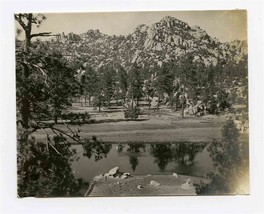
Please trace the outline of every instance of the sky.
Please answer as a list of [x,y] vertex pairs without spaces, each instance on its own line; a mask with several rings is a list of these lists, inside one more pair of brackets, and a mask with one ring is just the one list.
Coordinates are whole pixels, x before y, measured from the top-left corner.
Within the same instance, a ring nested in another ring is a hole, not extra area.
[[[120,12],[90,13],[43,13],[48,18],[41,25],[39,28],[33,27],[33,33],[44,32],[52,32],[52,34],[73,32],[77,34],[83,33],[90,29],[98,29],[103,33],[110,35],[126,35],[133,32],[134,29],[140,24],[150,25],[161,20],[164,16],[172,16],[187,23],[191,26],[196,25],[207,31],[210,36],[218,38],[222,42],[227,42],[235,40],[247,40],[247,14],[245,10],[224,10],[220,11],[174,11],[152,12]],[[20,28],[18,23],[16,23],[16,28]],[[18,38],[23,39],[23,34]]]

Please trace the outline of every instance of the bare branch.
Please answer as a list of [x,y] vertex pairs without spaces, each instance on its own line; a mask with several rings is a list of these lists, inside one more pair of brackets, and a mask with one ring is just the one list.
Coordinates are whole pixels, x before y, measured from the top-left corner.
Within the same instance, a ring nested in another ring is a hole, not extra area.
[[55,152],[61,156],[62,156],[60,152],[52,145],[50,141],[49,134],[42,128],[40,128],[44,131],[42,132],[45,132],[47,136],[46,140],[47,144],[51,146],[54,150]]
[[48,142],[50,146],[54,149],[55,152],[61,156],[62,156],[58,150],[53,146],[49,140],[46,142]]
[[41,32],[43,33],[31,34],[30,38],[31,36],[31,38],[40,36],[45,37],[51,36],[55,36],[56,35],[51,35],[52,32]]
[[26,25],[23,21],[22,18],[22,14],[17,14],[19,15],[15,14],[15,18],[17,22],[18,20],[18,22],[25,31],[27,30],[27,26]]
[[[43,127],[39,126],[39,129],[43,129],[48,128],[52,130],[54,133],[54,130],[59,132],[68,137],[79,144],[81,144],[81,145],[85,143],[86,142],[83,142],[77,139],[64,131],[60,129],[53,127],[53,124],[48,125],[48,124],[42,122],[38,122],[38,124],[43,124],[47,126]],[[92,152],[98,154],[102,154],[99,152],[95,151],[91,149],[88,149]]]
[[44,80],[45,84],[49,87],[48,82],[47,84],[47,79],[48,79],[47,75],[44,71],[43,69],[36,65],[32,64],[32,66],[33,66],[41,71],[43,76],[44,76],[45,79]]
[[[62,138],[61,138],[64,144],[67,148],[68,151],[70,151],[69,148],[69,146],[66,141]],[[62,136],[58,134],[55,130],[51,129],[54,134],[59,137],[60,137]]]

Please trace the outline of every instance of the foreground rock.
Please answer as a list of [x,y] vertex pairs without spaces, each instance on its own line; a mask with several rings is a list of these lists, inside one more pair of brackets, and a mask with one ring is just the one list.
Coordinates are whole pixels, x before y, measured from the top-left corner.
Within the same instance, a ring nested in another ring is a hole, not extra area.
[[115,167],[113,168],[109,171],[109,175],[112,176],[116,175],[118,173],[119,167]]
[[150,186],[156,187],[161,185],[157,182],[155,181],[150,181]]
[[119,171],[119,167],[115,167],[111,169],[110,169],[108,173],[102,174],[95,176],[93,180],[96,181],[104,180],[105,182],[108,179],[121,180],[125,179],[131,176],[130,173],[124,172]]
[[191,180],[189,179],[188,178],[184,184],[182,184],[182,189],[189,190],[192,188]]
[[88,196],[103,196],[107,197],[120,196],[152,196],[187,195],[196,195],[195,188],[193,184],[198,184],[202,181],[204,182],[208,182],[208,180],[201,178],[188,176],[178,175],[176,177],[172,175],[147,175],[143,176],[131,176],[124,179],[117,178],[111,179],[105,179],[103,175],[99,180],[95,181],[93,188],[90,192]]

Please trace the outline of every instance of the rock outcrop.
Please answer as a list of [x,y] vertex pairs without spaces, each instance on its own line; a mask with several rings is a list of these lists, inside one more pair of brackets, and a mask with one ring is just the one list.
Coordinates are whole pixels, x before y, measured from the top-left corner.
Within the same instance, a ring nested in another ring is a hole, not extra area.
[[208,35],[206,31],[197,26],[189,26],[187,23],[170,16],[166,16],[158,22],[148,26],[144,24],[138,25],[132,33],[124,36],[109,36],[100,32],[99,30],[90,30],[79,35],[72,33],[66,35],[63,33],[57,36],[57,40],[53,41],[55,47],[59,47],[60,49],[69,60],[80,60],[87,64],[95,69],[105,66],[110,65],[114,67],[122,66],[126,68],[135,63],[147,67],[152,66],[173,60],[178,60],[183,56],[190,53],[194,56],[194,61],[203,63],[207,66],[211,64],[215,65],[219,60],[239,62],[247,53],[247,43],[244,41],[235,41],[227,43],[221,43],[216,39]]
[[124,172],[119,171],[119,167],[115,167],[111,169],[110,169],[108,173],[106,173],[95,176],[93,180],[96,181],[102,180],[113,179],[121,180],[125,179],[129,177],[131,177],[130,173]]

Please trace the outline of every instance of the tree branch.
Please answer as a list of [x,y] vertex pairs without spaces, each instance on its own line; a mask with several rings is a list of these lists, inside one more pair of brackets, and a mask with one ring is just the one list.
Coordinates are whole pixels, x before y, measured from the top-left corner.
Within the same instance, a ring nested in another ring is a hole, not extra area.
[[55,35],[51,35],[52,32],[41,32],[43,33],[31,34],[30,38],[31,36],[31,38],[40,36],[44,37],[53,36],[57,36]]
[[[52,130],[54,133],[54,130],[59,132],[68,137],[79,144],[83,145],[85,142],[83,142],[77,139],[64,131],[60,129],[53,127],[53,125],[51,124],[49,125],[42,122],[38,122],[38,124],[42,124],[41,123],[46,125],[46,127],[40,127],[39,125],[39,129],[43,129],[48,128]],[[90,151],[97,154],[101,154],[102,153],[92,150],[94,149],[89,149]]]
[[22,20],[22,14],[17,14],[19,15],[15,15],[15,19],[18,21],[22,28],[26,31],[27,30],[27,26],[26,25]]

